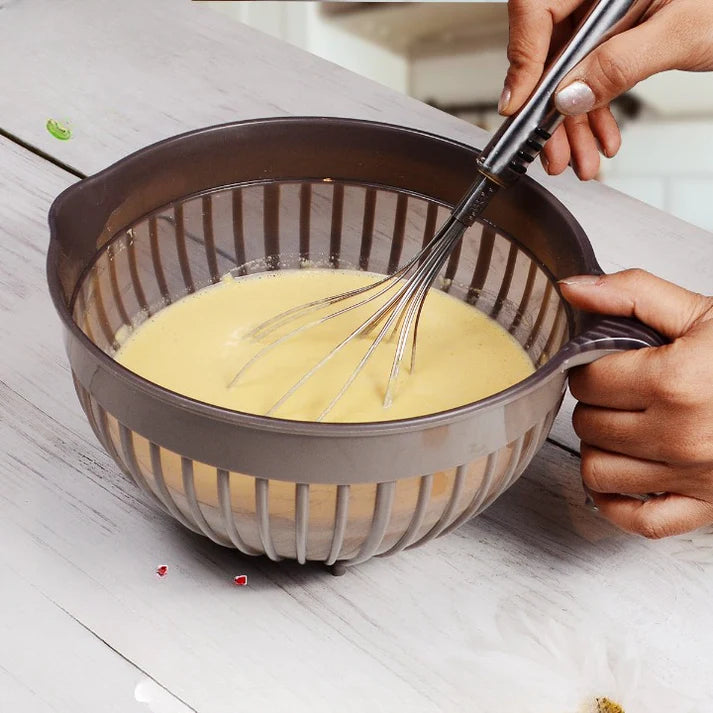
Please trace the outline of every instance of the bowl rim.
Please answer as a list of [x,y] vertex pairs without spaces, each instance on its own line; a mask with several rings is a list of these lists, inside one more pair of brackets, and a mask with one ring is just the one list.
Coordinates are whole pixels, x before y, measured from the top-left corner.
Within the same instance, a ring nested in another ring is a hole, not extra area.
[[[531,375],[507,388],[480,400],[437,412],[407,418],[383,421],[345,422],[325,422],[294,420],[249,413],[218,406],[175,392],[144,378],[120,364],[96,345],[77,325],[70,310],[70,304],[64,298],[58,274],[59,242],[57,236],[57,216],[64,204],[76,191],[102,180],[143,159],[147,152],[166,148],[208,133],[223,131],[232,127],[269,124],[304,125],[306,121],[320,124],[355,125],[383,130],[391,130],[439,142],[477,155],[478,149],[461,142],[436,134],[396,124],[351,118],[318,116],[290,116],[259,118],[225,123],[196,129],[166,138],[135,151],[98,172],[71,185],[55,198],[49,212],[50,241],[47,258],[47,278],[52,299],[65,328],[100,367],[109,371],[113,377],[150,397],[209,419],[255,430],[300,435],[349,438],[354,437],[382,436],[430,429],[472,418],[474,414],[500,408],[505,404],[539,389],[553,377],[563,372],[563,359],[557,357],[576,334],[554,354],[546,364],[536,368]],[[574,216],[553,194],[529,176],[523,176],[519,182],[525,181],[538,198],[556,206],[575,237],[584,259],[592,271],[601,271],[586,233]],[[571,316],[568,312],[567,318],[571,328]]]

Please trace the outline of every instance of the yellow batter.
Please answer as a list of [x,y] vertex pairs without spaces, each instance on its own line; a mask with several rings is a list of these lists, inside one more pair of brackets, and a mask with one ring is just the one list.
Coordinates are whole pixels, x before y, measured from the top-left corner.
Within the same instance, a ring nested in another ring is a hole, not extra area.
[[[116,355],[117,361],[150,381],[198,400],[239,411],[265,414],[298,379],[378,307],[378,301],[309,329],[276,347],[255,363],[230,387],[237,372],[256,352],[287,330],[256,340],[245,336],[254,326],[291,307],[367,284],[377,276],[359,271],[304,269],[279,271],[238,279],[227,277],[217,284],[168,306],[140,326],[127,338]],[[484,398],[529,376],[534,369],[526,353],[510,334],[478,310],[438,290],[430,291],[423,307],[419,327],[415,373],[409,374],[410,347],[406,353],[394,403],[386,410],[382,405],[396,341],[389,341],[375,351],[367,366],[324,420],[336,422],[354,422],[390,420],[437,412]],[[375,337],[371,335],[354,340],[271,415],[287,419],[315,420],[338,392]]]

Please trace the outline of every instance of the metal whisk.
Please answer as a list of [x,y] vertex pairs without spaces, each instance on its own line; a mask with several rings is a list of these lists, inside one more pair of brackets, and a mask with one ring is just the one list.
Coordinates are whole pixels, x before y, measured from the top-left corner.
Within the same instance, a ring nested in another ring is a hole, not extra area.
[[350,333],[288,389],[269,411],[268,415],[276,411],[318,371],[348,344],[360,336],[369,334],[378,328],[378,332],[354,370],[317,419],[323,420],[355,380],[377,348],[392,335],[397,336],[395,350],[384,399],[384,408],[392,403],[403,358],[411,335],[411,372],[414,368],[419,317],[427,293],[458,241],[483,212],[493,196],[500,188],[509,186],[525,173],[563,118],[553,106],[552,97],[557,87],[572,68],[607,37],[633,24],[648,4],[643,0],[600,0],[582,22],[572,38],[552,62],[535,90],[519,112],[505,121],[481,153],[475,165],[479,176],[436,234],[422,250],[396,272],[372,284],[290,309],[258,325],[247,336],[262,340],[293,321],[346,301],[358,300],[290,330],[262,348],[239,370],[228,387],[235,386],[250,367],[271,351],[301,333],[364,306],[393,291],[373,314]]

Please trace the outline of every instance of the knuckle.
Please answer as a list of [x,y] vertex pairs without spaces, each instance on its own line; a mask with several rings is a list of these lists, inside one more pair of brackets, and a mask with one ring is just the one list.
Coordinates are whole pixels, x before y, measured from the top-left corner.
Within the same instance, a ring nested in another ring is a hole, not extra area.
[[655,520],[641,518],[636,523],[635,528],[637,532],[647,539],[654,540],[659,540],[669,536],[670,532],[668,528],[663,524]]
[[636,267],[626,269],[621,273],[629,276],[634,279],[638,280],[645,279],[650,276],[650,273],[642,268]]
[[607,95],[617,95],[626,89],[630,88],[631,64],[616,53],[605,47],[603,47],[599,52],[595,53],[595,68],[600,86]]
[[699,295],[702,301],[701,306],[701,316],[700,321],[705,321],[713,318],[713,296],[709,296]]
[[617,274],[635,287],[639,286],[646,281],[650,279],[651,275],[649,272],[641,268],[636,267],[625,269]]
[[698,405],[705,393],[696,372],[696,364],[686,355],[680,355],[675,343],[659,350],[656,366],[653,370],[652,386],[654,398],[668,407],[681,407],[686,408]]
[[713,309],[713,299],[702,294],[694,292],[687,292],[688,302],[684,323],[684,333],[690,331],[693,327],[709,318]]
[[590,126],[588,116],[587,114],[576,114],[578,115],[567,116],[565,120],[565,125],[569,131],[576,130],[574,131],[585,129],[589,130]]
[[582,456],[581,464],[580,468],[583,481],[592,490],[596,492],[603,493],[609,492],[608,486],[604,472],[602,460],[591,454],[587,454]]
[[660,509],[665,503],[659,503],[655,499],[642,504],[635,512],[632,522],[632,530],[649,540],[659,540],[670,536],[676,533],[680,527],[681,524]]
[[532,57],[532,47],[526,38],[518,36],[511,38],[507,46],[507,58],[513,70],[519,71],[528,70],[533,62]]
[[668,372],[660,375],[654,380],[653,385],[654,396],[656,400],[662,402],[667,405],[677,404],[681,396],[681,381],[673,372]]
[[[526,22],[531,19],[532,15],[541,11],[541,0],[509,0],[507,4],[507,10],[510,27],[524,27]],[[522,34],[522,31],[518,31],[516,34]]]

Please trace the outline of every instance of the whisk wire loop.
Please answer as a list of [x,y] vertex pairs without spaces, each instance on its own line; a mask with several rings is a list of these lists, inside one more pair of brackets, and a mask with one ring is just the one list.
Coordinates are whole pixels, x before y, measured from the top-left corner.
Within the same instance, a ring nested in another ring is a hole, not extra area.
[[[289,309],[259,324],[248,333],[248,337],[263,339],[283,327],[310,314],[351,299],[364,296],[355,302],[328,314],[291,329],[264,346],[242,366],[230,383],[229,388],[233,387],[241,380],[248,369],[273,350],[302,333],[369,304],[395,290],[378,309],[354,329],[295,382],[267,411],[267,415],[273,415],[320,370],[356,338],[379,329],[355,368],[349,374],[337,393],[322,411],[317,420],[323,421],[362,372],[378,347],[387,341],[396,341],[390,372],[385,386],[383,404],[386,409],[393,403],[403,360],[411,334],[411,350],[410,373],[415,369],[416,340],[419,321],[427,293],[456,245],[474,219],[472,209],[465,220],[457,208],[427,244],[412,258],[392,274],[371,284]],[[471,190],[483,190],[478,210],[483,210],[494,190],[488,179],[481,178]]]

